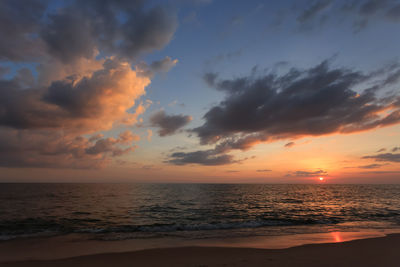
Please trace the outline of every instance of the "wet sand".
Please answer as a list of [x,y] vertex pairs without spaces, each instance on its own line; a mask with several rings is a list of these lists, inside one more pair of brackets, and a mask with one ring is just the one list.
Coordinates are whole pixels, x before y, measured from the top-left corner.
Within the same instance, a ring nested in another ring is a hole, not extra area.
[[[85,266],[89,267],[118,266],[198,266],[278,266],[395,266],[400,266],[400,234],[393,234],[383,237],[362,239],[345,242],[305,245],[283,249],[266,249],[231,247],[180,247],[149,249],[128,252],[106,253],[51,260],[31,260],[4,262],[0,263],[0,267],[23,267],[30,266],[34,267],[45,266]],[[25,253],[20,250],[21,256]]]

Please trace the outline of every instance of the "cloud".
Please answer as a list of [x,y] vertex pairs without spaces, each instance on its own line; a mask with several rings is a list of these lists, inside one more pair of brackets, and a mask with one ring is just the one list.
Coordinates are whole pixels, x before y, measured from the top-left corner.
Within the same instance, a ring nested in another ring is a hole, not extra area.
[[260,170],[256,170],[256,172],[270,172],[273,170],[267,169],[258,169]]
[[105,53],[109,53],[117,55],[120,57],[132,59],[141,54],[160,49],[170,41],[176,28],[177,23],[175,14],[169,12],[164,8],[157,6],[150,8],[145,8],[142,1],[100,1],[90,0],[83,3],[77,2],[59,9],[54,13],[49,15],[49,23],[43,26],[41,30],[41,36],[46,44],[48,50],[51,55],[58,58],[64,62],[69,62],[73,60],[77,57],[82,57],[91,58],[97,49]]
[[135,146],[131,143],[137,139],[137,136],[124,132],[117,138],[103,138],[99,135],[95,135],[94,138],[86,138],[82,136],[71,135],[67,135],[61,130],[26,130],[2,129],[0,133],[0,167],[29,167],[52,168],[100,168],[105,166],[110,163],[113,157],[120,156],[134,150]]
[[147,129],[147,139],[150,143],[151,142],[153,133],[151,129]]
[[[151,81],[145,77],[138,77],[128,63],[110,59],[105,61],[102,69],[94,72],[90,75],[81,77],[77,76],[54,82],[48,87],[34,87],[21,89],[26,82],[17,77],[10,80],[0,80],[0,132],[2,147],[0,151],[1,166],[27,167],[98,168],[110,163],[110,157],[122,155],[132,151],[135,147],[127,143],[138,140],[138,136],[130,132],[124,132],[117,138],[103,138],[103,134],[95,132],[109,130],[118,125],[131,125],[135,123],[139,114],[143,112],[143,104],[135,105],[135,100],[145,93],[145,87]],[[88,139],[81,135],[97,133]],[[133,108],[133,112],[127,112]]]
[[285,145],[286,148],[290,148],[294,146],[295,144],[295,142],[290,142],[286,144]]
[[299,23],[303,23],[307,22],[311,20],[324,10],[330,5],[332,1],[330,0],[320,0],[318,1],[317,1],[312,5],[308,8],[303,11],[297,18],[297,20]]
[[379,10],[385,8],[387,5],[387,1],[385,0],[371,0],[367,1],[360,6],[359,13],[363,15],[372,15],[376,14]]
[[343,19],[352,21],[353,28],[353,32],[357,33],[371,25],[373,25],[375,21],[383,21],[395,23],[400,22],[400,5],[398,1],[386,0],[365,0],[343,1],[319,0],[309,1],[309,3],[303,10],[300,5],[295,11],[300,10],[297,15],[297,21],[302,28],[303,29],[307,28],[309,29],[316,26],[319,26],[328,21],[335,25],[342,22],[337,19],[343,20]]
[[160,170],[163,169],[154,165],[150,164],[151,165],[144,165],[140,168],[142,169],[150,171]]
[[364,174],[375,174],[379,175],[386,174],[399,174],[400,172],[400,171],[367,171],[365,172],[361,172]]
[[203,77],[204,80],[208,86],[213,87],[217,78],[218,78],[218,74],[210,72],[206,73],[205,73]]
[[90,0],[82,2],[76,1],[63,2],[57,9],[52,9],[47,0],[23,0],[17,1],[5,0],[0,2],[0,16],[2,20],[0,31],[0,37],[2,41],[0,45],[0,60],[23,61],[41,60],[53,57],[65,63],[69,63],[82,57],[89,59],[99,50],[103,55],[116,55],[120,58],[133,59],[142,54],[158,50],[165,46],[172,38],[177,26],[177,20],[176,15],[173,11],[159,5],[154,5],[150,8],[142,1],[102,1]]
[[365,159],[373,159],[377,161],[389,162],[393,162],[396,163],[400,162],[400,154],[388,153],[384,153],[380,154],[367,156],[362,157]]
[[[279,76],[274,73],[269,73],[259,76],[252,74],[248,76],[224,80],[219,79],[217,74],[211,73],[205,74],[204,79],[207,84],[226,94],[225,98],[217,105],[208,110],[204,116],[204,124],[190,131],[198,136],[202,145],[215,145],[214,150],[197,151],[196,154],[222,156],[233,150],[248,150],[256,144],[281,140],[302,138],[308,136],[321,136],[331,134],[347,134],[369,130],[400,123],[400,113],[399,96],[395,94],[391,97],[379,98],[376,93],[394,83],[389,78],[399,67],[385,68],[367,74],[343,68],[331,69],[327,60],[316,66],[305,70],[293,68],[285,74]],[[178,154],[185,158],[191,153]],[[374,86],[369,85],[373,80]]]
[[[306,136],[318,136],[335,133],[353,133],[377,128],[395,124],[400,122],[400,109],[396,102],[400,96],[395,96],[391,100],[387,98],[378,99],[376,92],[385,86],[382,81],[374,87],[371,87],[365,82],[375,77],[371,74],[366,74],[342,68],[330,69],[329,62],[325,61],[314,67],[306,70],[292,69],[281,77],[270,73],[260,77],[249,76],[230,80],[218,80],[215,75],[208,74],[205,78],[207,82],[218,90],[225,92],[226,98],[217,105],[211,108],[204,116],[205,124],[192,130],[200,138],[201,144],[217,144],[226,148],[246,150],[258,143],[293,138],[300,138]],[[364,90],[355,91],[354,87],[364,87]]]
[[288,176],[294,176],[292,175],[299,177],[309,177],[322,176],[326,176],[329,174],[326,171],[322,170],[318,170],[316,171],[297,171],[289,174]]
[[40,20],[43,16],[47,6],[46,1],[38,0],[22,0],[18,1],[8,0],[2,0],[0,3],[0,16],[1,20],[0,27],[0,61],[25,61],[34,60],[43,55],[44,45],[42,40],[34,35],[40,28]]
[[113,138],[109,138],[101,139],[97,140],[94,145],[87,148],[85,149],[85,153],[95,155],[108,153],[112,155],[113,156],[119,156],[127,153],[134,150],[133,146],[127,147],[129,148],[122,149],[115,145],[122,144],[129,144],[140,139],[139,136],[136,135],[129,131],[126,131],[120,134],[118,139]]
[[186,152],[178,152],[170,154],[170,159],[165,162],[170,163],[176,165],[197,164],[209,166],[224,165],[234,163],[238,161],[233,160],[233,156],[229,155],[220,155],[213,150],[206,150],[204,151],[199,151],[184,153]]
[[96,134],[90,137],[89,140],[91,142],[97,141],[98,140],[104,137],[104,134],[99,133],[97,134]]
[[178,60],[176,59],[173,60],[168,56],[163,59],[159,61],[155,61],[151,63],[150,67],[152,71],[157,72],[167,72],[178,63]]
[[160,128],[158,131],[159,136],[165,136],[174,134],[179,129],[183,127],[189,123],[192,119],[192,117],[187,115],[168,115],[162,110],[161,110],[151,115],[150,120],[151,126]]
[[138,72],[139,70],[140,75],[145,76],[151,78],[157,73],[166,73],[178,63],[177,59],[172,60],[170,57],[166,56],[164,59],[157,61],[153,61],[149,66],[148,64],[144,62],[140,62],[137,66]]
[[383,152],[386,151],[386,148],[382,148],[377,151],[379,154],[379,152]]
[[355,33],[367,27],[370,20],[375,19],[385,20],[393,22],[400,22],[400,4],[396,3],[396,1],[378,0],[369,0],[367,1],[361,1],[358,7],[358,14],[353,14],[361,16],[354,24],[355,28]]
[[386,16],[389,19],[393,21],[394,21],[398,22],[400,19],[400,4],[398,4],[396,5],[387,11]]
[[[141,55],[163,48],[172,38],[177,25],[176,15],[174,11],[157,4],[149,6],[142,1],[62,1],[55,9],[48,0],[23,0],[19,1],[5,0],[0,2],[0,61],[8,61],[12,69],[16,68],[16,74],[10,78],[5,67],[0,68],[0,165],[6,167],[96,168],[104,166],[112,161],[113,157],[119,156],[134,150],[138,136],[129,131],[122,132],[117,138],[103,132],[113,130],[112,134],[121,130],[116,128],[132,126],[151,103],[140,99],[145,93],[145,89],[150,83],[151,77],[143,76],[139,66],[132,66]],[[166,71],[178,61],[166,58],[151,65],[158,71]],[[26,62],[35,67],[35,76],[29,68],[21,67],[20,62]]]
[[21,81],[15,78],[11,80],[0,80],[0,125],[20,129],[55,128],[63,128],[67,131],[88,132],[111,129],[114,124],[129,122],[134,123],[137,116],[126,111],[135,105],[135,100],[145,93],[145,88],[151,81],[145,77],[138,77],[128,63],[110,59],[104,62],[103,69],[94,72],[89,76],[80,77],[74,76],[63,80],[55,81],[47,88],[26,88],[21,91]]
[[370,165],[366,165],[358,166],[358,168],[367,169],[372,169],[379,168],[384,165],[380,164],[368,164]]

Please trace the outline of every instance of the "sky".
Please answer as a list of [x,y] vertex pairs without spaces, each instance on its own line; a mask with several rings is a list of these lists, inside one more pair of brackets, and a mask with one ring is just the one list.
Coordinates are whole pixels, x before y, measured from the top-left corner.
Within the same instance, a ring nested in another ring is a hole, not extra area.
[[399,52],[400,0],[355,0],[351,1],[327,0],[273,1],[175,0],[164,1],[98,0],[77,1],[70,0],[2,0],[0,8],[0,182],[115,182],[254,183],[400,183],[400,65]]

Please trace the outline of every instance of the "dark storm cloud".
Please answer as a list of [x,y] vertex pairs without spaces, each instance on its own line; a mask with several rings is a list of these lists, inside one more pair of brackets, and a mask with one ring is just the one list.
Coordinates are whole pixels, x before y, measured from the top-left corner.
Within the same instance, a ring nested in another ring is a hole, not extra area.
[[[367,87],[358,94],[352,87],[362,86],[371,74],[364,74],[359,72],[341,68],[331,69],[328,62],[324,62],[308,70],[292,69],[284,75],[269,74],[259,77],[250,76],[228,80],[217,80],[217,77],[207,73],[206,80],[218,90],[224,91],[226,95],[225,99],[216,106],[212,107],[204,116],[205,124],[193,130],[200,138],[202,144],[213,144],[218,142],[226,147],[230,145],[235,148],[246,149],[253,144],[264,141],[299,137],[309,135],[317,136],[333,133],[348,133],[361,131],[393,124],[400,122],[400,111],[398,107],[394,107],[394,100],[379,99],[376,94],[377,88],[381,88],[384,84],[379,84],[373,89]],[[378,116],[378,113],[391,108],[391,112],[387,115]]]
[[208,166],[223,165],[234,163],[233,156],[229,155],[219,154],[212,150],[207,150],[203,151],[199,151],[184,153],[186,152],[177,152],[170,155],[170,159],[166,162],[177,165],[196,164],[204,165]]
[[330,5],[332,1],[330,0],[321,0],[317,1],[312,5],[306,9],[297,17],[297,21],[300,23],[304,23],[308,21],[313,19],[316,16]]
[[390,162],[396,162],[394,163],[400,162],[400,154],[388,153],[384,153],[380,154],[367,156],[362,157],[365,159],[373,159],[377,161]]
[[192,119],[192,117],[187,115],[168,115],[162,110],[161,110],[151,115],[150,120],[151,126],[160,128],[158,131],[159,136],[165,136],[174,134],[178,130],[188,124]]

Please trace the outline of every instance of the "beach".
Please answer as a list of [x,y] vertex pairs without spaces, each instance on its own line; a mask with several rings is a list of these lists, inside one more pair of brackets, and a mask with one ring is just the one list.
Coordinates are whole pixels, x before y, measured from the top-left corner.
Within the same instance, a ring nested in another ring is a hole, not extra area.
[[1,262],[0,267],[21,267],[58,266],[62,267],[73,266],[99,267],[109,266],[203,266],[299,266],[398,266],[400,259],[399,247],[400,243],[400,234],[391,234],[383,237],[361,239],[344,242],[305,245],[283,249],[265,249],[230,247],[204,247],[200,246],[147,249],[138,251],[111,253],[105,253],[50,260],[32,260]]

